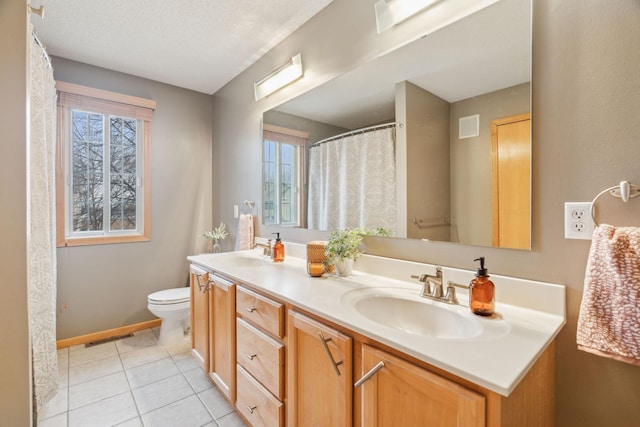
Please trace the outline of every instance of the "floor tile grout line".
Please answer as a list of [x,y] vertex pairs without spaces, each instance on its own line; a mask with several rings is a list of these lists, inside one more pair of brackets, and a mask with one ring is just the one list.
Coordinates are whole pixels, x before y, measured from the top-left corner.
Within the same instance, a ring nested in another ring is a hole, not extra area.
[[122,354],[116,344],[116,349],[118,353],[119,357],[123,370],[124,375],[129,389],[129,392],[134,403],[138,417],[143,426],[145,425],[142,415],[140,407],[133,391],[134,390],[127,374],[127,369],[122,358]]

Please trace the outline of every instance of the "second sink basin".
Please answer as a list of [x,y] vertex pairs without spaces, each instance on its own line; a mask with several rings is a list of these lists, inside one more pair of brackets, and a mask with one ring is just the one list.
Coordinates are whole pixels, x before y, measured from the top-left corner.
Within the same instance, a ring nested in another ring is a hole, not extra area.
[[350,291],[343,296],[342,301],[347,306],[366,318],[379,324],[409,333],[437,338],[458,339],[475,337],[483,331],[482,324],[469,313],[462,312],[460,308],[453,306],[446,306],[426,300],[422,300],[415,289],[410,290],[393,288],[369,288]]

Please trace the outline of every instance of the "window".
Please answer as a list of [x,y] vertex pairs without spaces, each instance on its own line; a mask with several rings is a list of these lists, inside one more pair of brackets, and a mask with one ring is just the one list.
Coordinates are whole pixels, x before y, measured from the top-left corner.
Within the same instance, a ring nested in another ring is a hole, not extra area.
[[154,101],[137,98],[57,81],[56,86],[59,94],[58,107],[58,163],[57,167],[58,245],[64,246],[145,241],[150,240],[150,211],[149,152],[151,117],[155,105]]
[[308,134],[304,132],[263,124],[263,223],[270,225],[295,226],[302,226],[304,193],[303,189],[304,163],[304,152]]

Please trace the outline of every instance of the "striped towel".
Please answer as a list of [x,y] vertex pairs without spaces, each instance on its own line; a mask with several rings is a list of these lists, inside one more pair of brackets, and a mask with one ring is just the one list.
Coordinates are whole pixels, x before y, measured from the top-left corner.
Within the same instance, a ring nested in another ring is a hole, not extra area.
[[594,233],[586,270],[583,297],[578,318],[577,339],[578,349],[628,363],[640,365],[640,227],[615,227],[608,225],[600,225]]

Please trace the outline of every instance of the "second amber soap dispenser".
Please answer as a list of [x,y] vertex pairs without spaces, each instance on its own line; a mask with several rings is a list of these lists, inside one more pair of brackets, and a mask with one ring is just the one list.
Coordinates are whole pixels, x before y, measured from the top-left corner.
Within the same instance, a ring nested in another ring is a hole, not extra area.
[[281,240],[280,238],[280,234],[281,233],[277,232],[276,233],[272,233],[277,235],[276,241],[272,249],[272,258],[273,262],[283,262],[284,260],[285,254],[285,250],[284,245]]

